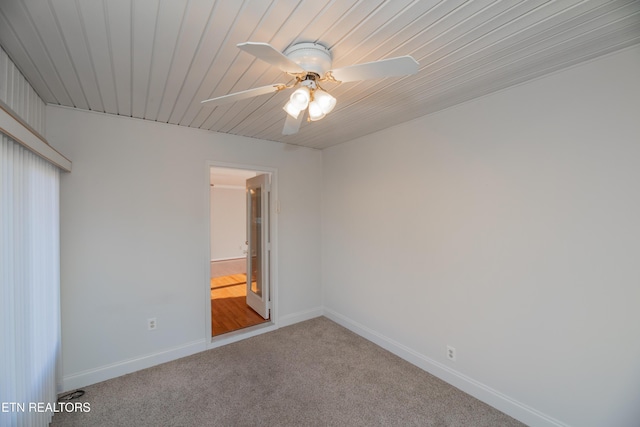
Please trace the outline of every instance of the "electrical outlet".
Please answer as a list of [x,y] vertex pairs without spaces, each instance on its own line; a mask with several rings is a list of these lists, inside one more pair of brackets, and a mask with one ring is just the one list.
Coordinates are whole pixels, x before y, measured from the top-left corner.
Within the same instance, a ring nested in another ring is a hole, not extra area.
[[456,361],[456,350],[454,347],[447,345],[447,358],[452,361]]
[[148,321],[148,330],[155,330],[157,327],[157,323],[156,318],[149,318]]

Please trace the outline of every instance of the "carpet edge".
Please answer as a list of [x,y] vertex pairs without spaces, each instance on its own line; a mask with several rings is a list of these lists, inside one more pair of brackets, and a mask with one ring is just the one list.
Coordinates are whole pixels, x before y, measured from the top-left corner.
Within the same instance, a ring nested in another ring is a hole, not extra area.
[[450,384],[481,401],[530,426],[543,427],[569,427],[569,425],[516,400],[496,390],[420,353],[373,330],[343,315],[325,307],[323,311],[324,316],[364,338],[389,351],[399,357]]

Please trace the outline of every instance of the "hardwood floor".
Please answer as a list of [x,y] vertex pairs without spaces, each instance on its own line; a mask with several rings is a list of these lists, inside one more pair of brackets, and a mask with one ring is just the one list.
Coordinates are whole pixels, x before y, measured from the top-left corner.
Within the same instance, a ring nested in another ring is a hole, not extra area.
[[243,272],[239,274],[233,274],[217,277],[211,277],[211,288],[212,290],[216,289],[225,288],[233,285],[246,284],[246,276]]
[[211,306],[212,328],[212,336],[216,336],[229,332],[267,322],[270,321],[264,319],[249,307],[246,303],[246,274],[235,274],[211,279]]

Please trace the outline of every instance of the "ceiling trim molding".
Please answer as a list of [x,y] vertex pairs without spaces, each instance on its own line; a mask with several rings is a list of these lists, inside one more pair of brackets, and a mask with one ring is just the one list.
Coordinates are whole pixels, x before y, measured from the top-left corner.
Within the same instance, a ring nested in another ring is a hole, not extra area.
[[47,142],[45,138],[32,128],[25,122],[11,109],[4,102],[0,101],[0,132],[1,132],[27,149],[58,167],[66,172],[71,172],[72,162],[56,150]]

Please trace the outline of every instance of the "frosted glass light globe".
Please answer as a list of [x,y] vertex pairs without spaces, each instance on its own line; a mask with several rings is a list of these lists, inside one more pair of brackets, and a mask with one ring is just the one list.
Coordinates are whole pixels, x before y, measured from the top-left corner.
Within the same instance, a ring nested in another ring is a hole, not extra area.
[[312,121],[316,121],[321,119],[325,117],[325,113],[324,113],[320,104],[315,100],[309,103],[309,119]]
[[283,108],[289,115],[295,119],[297,119],[299,114],[302,110],[297,108],[290,100]]
[[310,90],[306,87],[303,86],[294,91],[291,96],[290,101],[294,107],[298,109],[299,111],[304,110],[307,106],[310,100]]
[[328,93],[320,89],[314,92],[314,99],[320,106],[320,107],[325,115],[332,111],[336,104],[336,99]]

